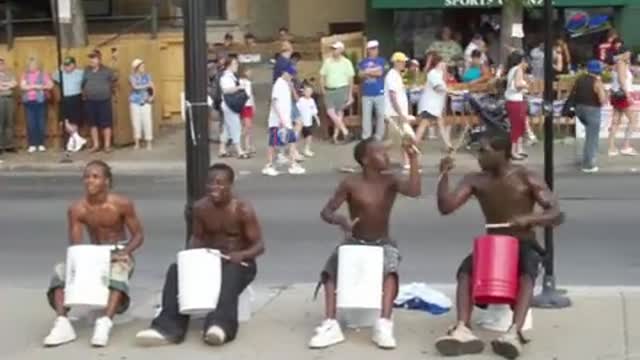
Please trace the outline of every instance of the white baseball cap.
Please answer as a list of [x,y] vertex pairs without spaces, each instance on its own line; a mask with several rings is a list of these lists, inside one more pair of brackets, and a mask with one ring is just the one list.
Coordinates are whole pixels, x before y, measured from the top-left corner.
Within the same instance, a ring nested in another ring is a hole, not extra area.
[[331,48],[336,49],[343,50],[345,47],[343,43],[344,42],[339,41],[335,41],[331,46]]
[[142,59],[137,58],[133,60],[131,65],[134,70],[137,69],[140,65],[144,63]]
[[379,42],[376,40],[371,40],[367,42],[366,47],[367,49],[378,48],[379,46]]

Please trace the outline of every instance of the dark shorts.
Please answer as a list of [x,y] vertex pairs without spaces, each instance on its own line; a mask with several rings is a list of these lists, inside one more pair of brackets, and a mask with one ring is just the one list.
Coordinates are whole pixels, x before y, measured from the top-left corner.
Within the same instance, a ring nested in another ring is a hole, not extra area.
[[85,110],[88,121],[91,127],[97,127],[101,129],[112,128],[113,126],[112,106],[111,99],[106,100],[86,100],[84,104],[85,106]]
[[[519,252],[519,276],[526,275],[530,277],[535,282],[538,276],[540,267],[542,260],[541,254],[540,254],[532,240],[530,241],[520,241]],[[457,275],[465,274],[471,276],[473,271],[473,259],[471,254],[463,260],[458,270]]]
[[302,137],[306,139],[307,138],[311,136],[312,136],[314,127],[313,126],[303,126],[301,131]]
[[284,139],[279,133],[280,128],[276,127],[270,127],[269,132],[268,145],[271,147],[280,147],[284,146],[288,144],[296,143],[297,139],[296,134],[292,129],[288,129]]
[[63,119],[68,120],[72,124],[78,126],[82,126],[85,115],[85,111],[81,94],[73,96],[67,96],[62,99],[62,111]]
[[434,115],[433,115],[427,111],[423,111],[419,114],[419,118],[423,120],[433,121],[438,119],[438,117]]
[[331,254],[325,265],[321,274],[321,281],[324,282],[327,277],[334,279],[337,279],[338,264],[338,250],[341,245],[371,245],[383,247],[384,253],[384,275],[386,276],[390,274],[397,274],[400,263],[402,259],[396,243],[390,240],[384,240],[376,242],[364,241],[356,239],[350,239],[337,246]]

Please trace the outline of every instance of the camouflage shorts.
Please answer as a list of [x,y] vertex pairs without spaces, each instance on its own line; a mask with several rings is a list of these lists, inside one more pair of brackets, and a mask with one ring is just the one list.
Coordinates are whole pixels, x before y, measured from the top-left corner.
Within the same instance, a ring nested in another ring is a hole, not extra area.
[[[129,281],[134,271],[135,265],[135,260],[130,256],[123,260],[112,260],[109,282],[109,289],[119,291],[125,295],[123,302],[120,306],[117,311],[120,314],[125,312],[128,308],[130,303],[129,292]],[[52,308],[55,308],[54,295],[55,289],[65,288],[66,264],[63,262],[58,264],[54,268],[54,272],[52,276],[47,294],[48,301]]]
[[396,244],[389,240],[384,240],[376,242],[366,242],[355,239],[351,239],[339,245],[330,256],[325,265],[322,273],[323,281],[326,276],[336,279],[337,277],[338,263],[338,250],[341,245],[374,245],[383,247],[384,255],[384,275],[395,273],[397,273],[402,258]]

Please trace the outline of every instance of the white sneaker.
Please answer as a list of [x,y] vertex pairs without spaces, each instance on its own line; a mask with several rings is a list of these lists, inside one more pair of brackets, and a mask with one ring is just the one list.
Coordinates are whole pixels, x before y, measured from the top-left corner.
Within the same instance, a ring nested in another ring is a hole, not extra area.
[[166,345],[170,344],[169,340],[155,329],[149,329],[138,332],[136,335],[136,343],[140,346],[146,347],[150,347]]
[[268,176],[278,176],[280,173],[271,165],[266,165],[262,170],[262,174]]
[[308,346],[313,349],[319,349],[324,348],[343,342],[345,339],[340,326],[336,319],[326,319],[320,326],[315,329],[315,335],[311,339]]
[[71,323],[67,317],[60,316],[55,319],[54,325],[50,332],[44,340],[43,342],[44,346],[50,347],[57,346],[74,341],[77,337],[77,336]]
[[393,334],[393,322],[388,319],[379,319],[376,323],[373,333],[372,340],[379,347],[383,349],[392,349],[396,348],[397,344]]
[[37,151],[37,148],[34,146],[29,146],[27,151],[30,153],[33,153]]
[[94,331],[93,336],[91,340],[91,344],[96,347],[104,347],[108,344],[110,332],[113,325],[113,323],[111,319],[107,317],[102,317],[97,319],[95,323]]
[[303,155],[310,158],[315,156],[315,154],[310,150],[305,150],[303,153]]
[[595,166],[591,168],[582,168],[582,172],[585,173],[597,173],[599,170],[600,169],[596,166]]
[[41,145],[42,146],[38,146],[38,151],[41,152],[45,152],[47,150],[46,147]]
[[630,147],[629,148],[625,148],[621,150],[620,149],[620,154],[626,156],[637,156],[638,154],[638,153],[634,148]]
[[87,142],[88,141],[76,133],[74,135],[74,140],[75,146],[72,150],[73,152],[77,152],[81,150],[86,144]]
[[212,325],[207,331],[205,335],[204,340],[207,344],[215,346],[219,346],[224,344],[226,337],[224,330],[220,326]]
[[306,173],[306,169],[301,166],[297,163],[294,162],[289,168],[288,170],[289,174],[296,175],[301,175]]

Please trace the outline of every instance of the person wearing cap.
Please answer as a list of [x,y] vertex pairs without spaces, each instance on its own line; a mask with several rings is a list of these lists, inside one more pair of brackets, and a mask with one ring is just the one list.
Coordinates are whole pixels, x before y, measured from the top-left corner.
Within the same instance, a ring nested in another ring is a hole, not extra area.
[[[410,115],[409,101],[407,89],[402,75],[406,68],[409,59],[403,52],[395,52],[391,58],[392,67],[387,73],[385,77],[385,117],[388,121],[393,122],[404,131],[406,135],[415,136],[412,127],[415,117]],[[403,156],[407,165],[407,169],[409,169],[410,159],[406,153],[402,151]],[[397,135],[397,132],[392,133]]]
[[132,63],[132,73],[129,78],[129,82],[132,89],[129,99],[130,105],[130,113],[135,145],[135,149],[139,149],[143,135],[148,150],[152,149],[153,133],[152,106],[154,95],[154,85],[151,76],[145,70],[145,65],[143,60],[139,59],[134,59]]
[[274,84],[278,80],[283,72],[291,66],[291,58],[294,51],[292,44],[288,41],[282,41],[280,51],[276,56],[273,72],[273,77],[272,79]]
[[102,131],[104,151],[111,153],[113,120],[112,105],[112,96],[114,92],[117,79],[115,72],[110,68],[102,64],[102,56],[100,51],[96,49],[89,54],[90,65],[84,70],[83,85],[83,96],[87,118],[91,127],[92,147],[89,151],[94,152],[100,151],[101,146],[99,134]]
[[362,80],[361,85],[362,107],[362,139],[366,139],[372,136],[374,127],[373,122],[373,114],[375,109],[376,120],[375,127],[375,138],[380,141],[384,138],[385,128],[384,118],[385,112],[384,108],[385,104],[384,89],[384,75],[387,64],[385,59],[379,56],[379,42],[376,40],[367,41],[367,57],[361,60],[358,66],[359,70],[359,75]]
[[601,119],[602,107],[607,104],[608,100],[601,77],[603,67],[601,62],[597,60],[590,60],[587,65],[587,69],[588,73],[579,77],[575,83],[569,99],[566,101],[572,101],[575,107],[575,114],[578,118],[585,128],[585,142],[583,150],[582,171],[586,173],[590,173],[599,171],[595,161],[598,150]]
[[342,133],[344,142],[350,140],[349,132],[343,121],[344,113],[344,109],[353,102],[353,84],[355,73],[353,63],[343,55],[345,47],[342,42],[338,41],[331,45],[331,55],[325,59],[320,70],[320,78],[321,92],[324,96],[324,99],[328,115],[334,124],[333,141],[337,144],[339,134]]
[[[611,89],[611,96],[610,101],[614,111],[612,116],[608,142],[609,148],[608,153],[610,157],[616,156],[621,154],[627,156],[634,156],[638,155],[637,151],[631,146],[631,134],[636,130],[637,114],[631,108],[633,101],[630,95],[633,84],[633,76],[630,65],[631,61],[631,51],[623,47],[616,52],[614,59],[615,62],[613,74],[613,81]],[[615,139],[621,124],[623,115],[626,116],[629,122],[625,132],[623,146],[619,151],[615,144]]]
[[0,57],[0,156],[4,151],[15,150],[15,104],[13,96],[13,92],[17,85],[16,79],[14,73],[10,71],[6,64],[4,57]]
[[[68,138],[66,145],[67,151],[76,152],[81,150],[88,141],[80,136],[78,131],[83,124],[84,116],[84,107],[82,97],[82,83],[84,75],[84,71],[77,68],[75,57],[68,56],[63,60],[62,75],[62,87],[61,91],[62,97],[61,107],[62,113],[61,125],[63,133],[67,134]],[[53,72],[53,81],[60,86],[60,71]]]

